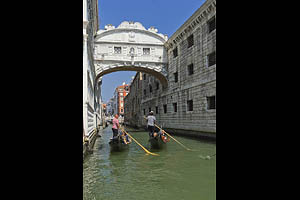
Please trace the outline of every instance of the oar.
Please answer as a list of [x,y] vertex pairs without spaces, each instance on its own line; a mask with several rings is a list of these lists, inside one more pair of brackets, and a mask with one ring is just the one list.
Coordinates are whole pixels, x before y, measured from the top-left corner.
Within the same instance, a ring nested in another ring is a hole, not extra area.
[[186,149],[186,150],[193,151],[181,143],[169,134],[161,128],[155,124],[156,127],[163,131],[165,132],[163,133],[165,133],[176,142]]
[[200,158],[207,160],[211,159],[213,156],[216,156],[216,154],[213,155],[204,157],[205,156],[200,156]]
[[[173,137],[161,128],[155,124],[154,125],[161,130],[163,130],[164,132],[165,133],[176,142],[186,149],[187,150],[193,151],[192,150],[188,148],[174,138]],[[143,118],[148,119],[146,117]]]
[[147,153],[152,155],[159,156],[159,154],[153,153],[149,151],[138,142],[128,133],[121,127],[119,128],[123,131],[134,141]]

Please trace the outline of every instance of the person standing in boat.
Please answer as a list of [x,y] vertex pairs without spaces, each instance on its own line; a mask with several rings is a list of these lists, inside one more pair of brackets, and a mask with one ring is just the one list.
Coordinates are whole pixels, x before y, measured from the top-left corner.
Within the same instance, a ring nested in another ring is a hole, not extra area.
[[150,111],[150,112],[147,118],[146,117],[148,130],[149,132],[149,136],[152,137],[153,137],[154,129],[154,127],[156,120],[155,116],[153,115],[153,111]]
[[113,138],[117,136],[118,134],[119,126],[119,122],[118,118],[119,118],[118,114],[116,114],[113,119],[112,122],[113,123],[112,130],[113,134]]

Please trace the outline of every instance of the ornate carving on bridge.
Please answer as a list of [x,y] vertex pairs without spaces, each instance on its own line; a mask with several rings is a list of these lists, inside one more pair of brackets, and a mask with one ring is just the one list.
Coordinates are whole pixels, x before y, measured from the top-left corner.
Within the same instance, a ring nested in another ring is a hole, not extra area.
[[152,26],[147,30],[155,33],[159,32],[158,31],[158,29],[156,29]]
[[129,40],[128,38],[129,42],[135,42],[135,34],[132,30],[130,33],[129,31]]
[[115,26],[111,25],[113,24],[109,24],[105,26],[105,30],[110,30],[115,29]]
[[125,21],[121,23],[117,28],[128,29],[135,29],[146,30],[145,28],[141,23],[137,22],[129,21],[131,22]]
[[[160,80],[163,85],[167,85],[167,74],[165,69],[164,69],[167,64],[167,53],[164,45],[167,39],[163,34],[159,33],[157,29],[153,27],[147,29],[139,22],[124,21],[116,28],[110,24],[106,25],[104,30],[99,30],[95,38],[95,44],[94,61],[96,70],[97,78],[111,72],[118,71],[139,71],[153,75]],[[117,48],[120,49],[118,54],[113,50]]]

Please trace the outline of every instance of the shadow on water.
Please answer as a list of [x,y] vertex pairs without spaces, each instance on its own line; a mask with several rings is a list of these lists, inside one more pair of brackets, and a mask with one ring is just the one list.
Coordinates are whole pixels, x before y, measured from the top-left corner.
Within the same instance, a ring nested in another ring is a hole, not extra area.
[[175,136],[176,138],[185,145],[192,149],[199,150],[194,152],[186,150],[173,141],[168,142],[165,148],[161,149],[150,149],[148,133],[144,131],[134,132],[126,129],[137,141],[151,152],[159,154],[158,156],[147,155],[141,147],[133,142],[128,146],[130,147],[121,152],[111,151],[108,141],[112,135],[111,129],[107,129],[103,130],[103,137],[97,139],[94,149],[94,153],[88,156],[84,164],[84,171],[83,175],[84,183],[83,188],[84,200],[120,200],[154,200],[152,199],[166,200],[170,199],[175,200],[196,200],[200,199],[211,200],[215,200],[216,180],[216,156],[209,160],[201,159],[201,155],[213,155],[216,151],[216,145],[205,141],[193,140],[188,138]]
[[128,157],[129,151],[128,149],[124,149],[126,150],[118,151],[113,151],[111,150],[109,154],[109,158],[108,159],[110,160],[111,164],[117,166],[117,165],[120,166],[124,166],[124,164]]

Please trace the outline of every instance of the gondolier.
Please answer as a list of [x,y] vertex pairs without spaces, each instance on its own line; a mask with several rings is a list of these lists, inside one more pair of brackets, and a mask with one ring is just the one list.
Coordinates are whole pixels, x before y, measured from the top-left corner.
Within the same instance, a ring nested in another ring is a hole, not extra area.
[[111,147],[111,151],[122,151],[126,149],[128,149],[128,147],[131,142],[131,140],[130,139],[126,137],[126,133],[122,131],[119,130],[119,131],[118,135],[112,138],[111,138],[109,143]]
[[119,118],[118,114],[116,114],[113,119],[112,122],[113,123],[112,130],[113,134],[113,138],[117,136],[118,135],[119,123],[118,116]]
[[156,119],[154,115],[153,116],[153,111],[150,111],[148,117],[146,118],[147,122],[147,127],[149,132],[149,136],[152,137],[153,137],[154,130]]

